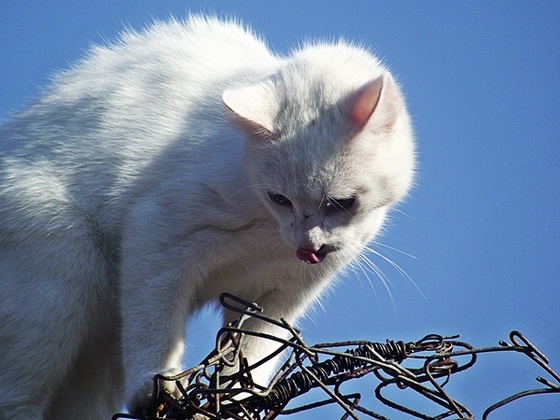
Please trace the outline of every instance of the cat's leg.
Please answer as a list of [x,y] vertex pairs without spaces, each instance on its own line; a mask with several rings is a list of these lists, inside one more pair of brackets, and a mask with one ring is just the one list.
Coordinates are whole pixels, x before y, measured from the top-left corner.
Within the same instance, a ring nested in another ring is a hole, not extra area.
[[[201,275],[194,269],[187,269],[189,261],[198,261],[190,253],[188,244],[183,245],[172,240],[160,240],[150,237],[149,228],[137,225],[128,227],[131,233],[126,235],[123,244],[121,271],[121,292],[120,305],[122,317],[122,340],[126,403],[128,410],[135,415],[141,415],[150,403],[154,388],[153,376],[158,373],[175,373],[181,371],[187,317],[191,313],[198,280]],[[159,220],[155,217],[147,217],[143,220]]]
[[57,389],[50,402],[48,410],[44,418],[48,420],[73,420],[78,419],[89,420],[110,419],[112,415],[121,409],[124,403],[123,396],[123,372],[120,354],[120,329],[119,314],[113,311],[99,317],[98,321],[89,331],[88,338],[78,354],[66,379]]
[[0,419],[4,420],[19,419],[36,419],[38,420],[43,419],[44,404],[34,404],[26,402],[14,402],[12,401],[0,407]]
[[84,336],[85,312],[84,306],[76,303],[76,295],[84,292],[71,287],[77,276],[72,273],[62,273],[56,272],[65,265],[54,260],[48,262],[34,254],[4,249],[0,253],[0,276],[2,280],[0,314],[0,418],[23,418],[36,419],[43,418],[43,413],[55,389],[66,379]]
[[123,287],[122,307],[123,321],[122,341],[123,345],[123,359],[125,374],[126,404],[131,413],[141,415],[151,400],[154,388],[153,376],[158,373],[176,374],[181,370],[187,318],[191,310],[192,295],[179,283],[187,283],[185,277],[178,272],[170,269],[159,275],[147,278],[135,276],[135,288]]
[[[263,315],[278,320],[283,319],[292,325],[304,312],[313,300],[314,296],[320,292],[318,288],[313,294],[309,291],[303,292],[295,288],[288,287],[282,290],[274,290],[254,299],[264,310]],[[245,334],[242,346],[243,354],[247,359],[249,364],[253,364],[271,354],[282,345],[277,341]],[[245,322],[241,328],[272,335],[279,338],[286,339],[290,337],[290,331],[254,317],[250,317]],[[278,357],[251,371],[254,382],[262,386],[267,386],[275,372],[278,365]],[[225,323],[230,322],[238,317],[238,314],[225,310]],[[226,369],[226,373],[232,373],[232,369]]]
[[[75,222],[72,229],[50,230],[48,235],[42,235],[37,231],[25,233],[24,227],[11,236],[5,235],[0,246],[0,419],[42,419],[53,395],[72,373],[73,366],[91,327],[105,305],[110,304],[112,293],[107,285],[107,270],[105,257],[98,251],[96,241],[88,240],[89,226],[80,226],[79,222]],[[89,348],[92,353],[96,353],[96,348]]]

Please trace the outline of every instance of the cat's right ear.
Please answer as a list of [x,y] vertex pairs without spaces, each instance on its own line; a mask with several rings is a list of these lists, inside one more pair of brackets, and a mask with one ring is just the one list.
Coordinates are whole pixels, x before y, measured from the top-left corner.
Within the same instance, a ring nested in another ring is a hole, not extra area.
[[397,88],[393,79],[390,74],[386,72],[375,79],[367,83],[355,91],[346,99],[345,106],[349,124],[354,132],[361,131],[364,127],[368,126],[374,130],[381,130],[386,129],[394,123],[397,117],[400,104]]
[[265,86],[261,84],[227,90],[222,93],[222,100],[224,104],[230,111],[230,118],[236,126],[251,137],[261,139],[272,139],[275,137],[273,124],[274,124],[274,109],[271,105],[270,95]]

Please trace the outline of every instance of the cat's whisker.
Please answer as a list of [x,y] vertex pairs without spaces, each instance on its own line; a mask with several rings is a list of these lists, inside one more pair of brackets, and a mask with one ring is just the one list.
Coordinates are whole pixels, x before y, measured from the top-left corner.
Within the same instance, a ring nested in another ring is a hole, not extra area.
[[396,207],[392,208],[392,211],[399,213],[406,217],[411,219],[415,220],[417,219],[413,216],[403,211]]
[[364,252],[359,252],[359,262],[364,263],[366,268],[368,268],[370,272],[376,275],[381,281],[387,292],[389,296],[395,317],[397,317],[397,312],[396,305],[392,289],[394,289],[394,287],[389,279],[377,265],[370,260]]
[[[405,270],[399,265],[391,259],[385,256],[379,252],[375,250],[370,246],[366,246],[364,249],[369,252],[379,257],[389,264],[411,283],[425,300],[428,301],[427,297],[424,294],[417,284]],[[399,251],[396,248],[395,251]],[[410,256],[413,258],[415,257]]]
[[370,259],[364,251],[359,254],[361,261],[375,273],[380,279],[386,287],[388,292],[392,294],[392,291],[396,291],[394,286],[389,278],[381,269],[381,268]]
[[362,277],[358,274],[362,273],[365,278],[368,282],[374,294],[376,301],[377,305],[380,306],[380,303],[378,294],[374,284],[370,277],[371,272],[365,269],[358,259],[357,261],[350,265],[350,267],[355,274],[357,279],[361,282]]
[[382,243],[378,241],[375,241],[370,245],[377,246],[388,249],[392,251],[398,252],[398,253],[413,259],[417,261],[418,257],[394,247]]

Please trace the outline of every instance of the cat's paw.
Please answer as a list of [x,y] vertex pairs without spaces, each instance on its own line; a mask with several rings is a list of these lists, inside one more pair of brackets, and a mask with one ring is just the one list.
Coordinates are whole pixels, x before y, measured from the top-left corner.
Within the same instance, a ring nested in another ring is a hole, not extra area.
[[[182,395],[173,381],[167,381],[163,384],[156,384],[155,375],[146,376],[146,378],[127,399],[127,408],[129,413],[137,417],[149,417],[154,416],[157,409],[158,409],[157,404],[162,401],[155,401],[159,398],[157,394],[159,386],[159,392],[164,392],[173,397],[178,398]],[[166,376],[170,376],[178,373],[178,370],[171,370],[161,374]]]
[[195,414],[192,418],[192,420],[207,420],[211,418],[207,416],[202,414]]
[[128,396],[126,405],[129,413],[134,416],[141,418],[148,416],[152,414],[155,395],[155,385],[154,378],[150,377],[143,381],[139,387],[130,395]]

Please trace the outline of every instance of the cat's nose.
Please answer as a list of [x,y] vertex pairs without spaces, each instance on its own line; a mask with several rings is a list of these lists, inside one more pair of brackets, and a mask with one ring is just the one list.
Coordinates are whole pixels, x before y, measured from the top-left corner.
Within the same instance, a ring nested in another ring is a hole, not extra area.
[[328,253],[330,252],[329,247],[323,245],[317,250],[313,250],[299,247],[296,252],[297,258],[304,262],[308,264],[316,264],[322,262]]

